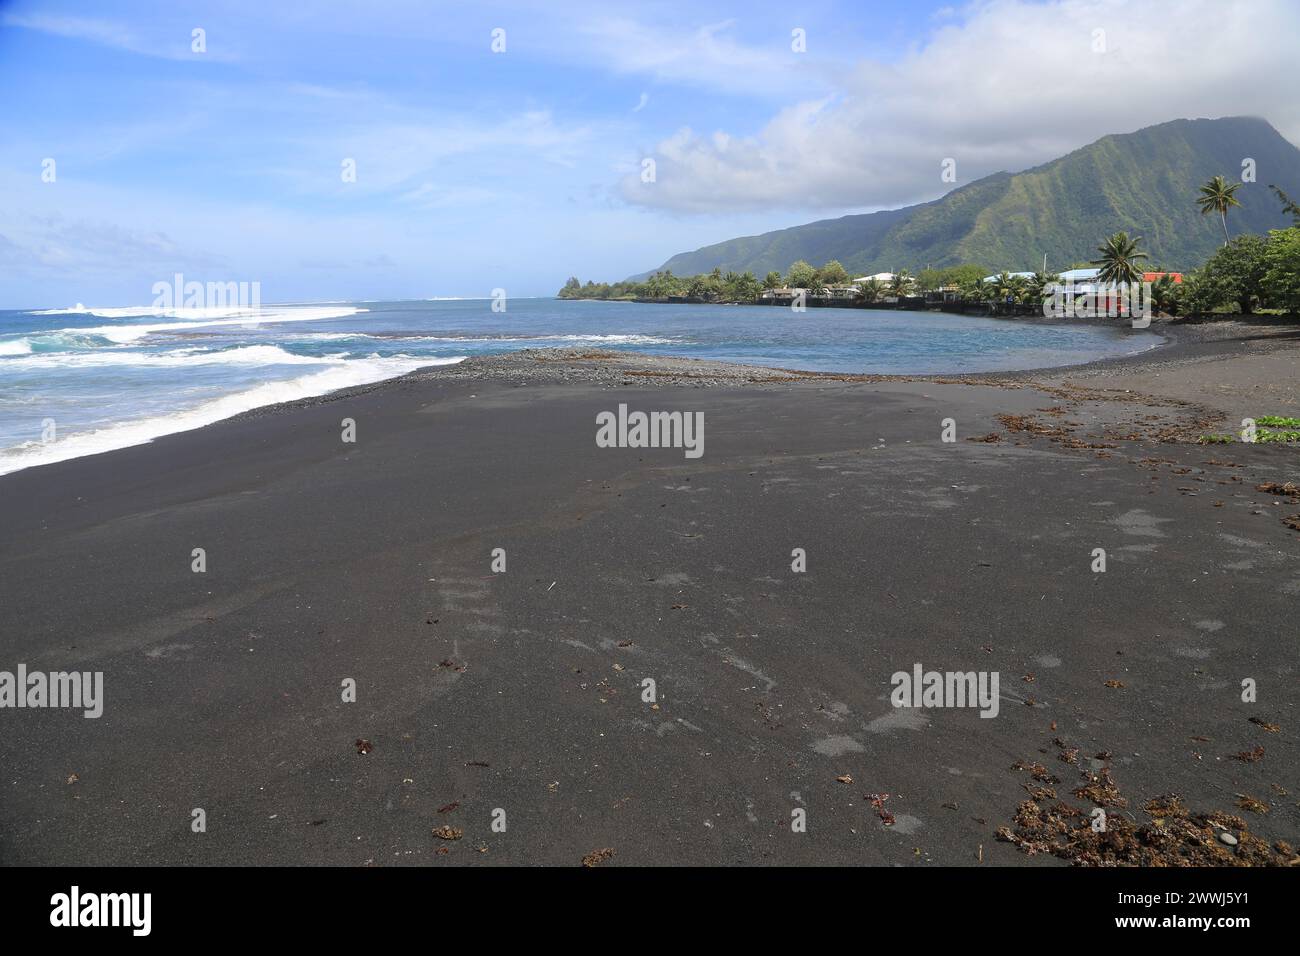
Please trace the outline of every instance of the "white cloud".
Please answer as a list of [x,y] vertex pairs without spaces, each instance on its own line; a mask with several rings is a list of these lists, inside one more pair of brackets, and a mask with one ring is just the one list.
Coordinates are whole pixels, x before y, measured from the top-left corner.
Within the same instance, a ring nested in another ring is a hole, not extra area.
[[[378,119],[356,116],[338,120],[336,127],[293,139],[294,164],[267,170],[283,178],[287,189],[303,194],[345,195],[367,198],[388,194],[425,208],[478,203],[501,198],[500,191],[492,186],[501,177],[514,182],[518,190],[526,190],[542,164],[572,170],[594,151],[594,130],[589,124],[559,122],[548,109],[487,116],[402,109],[390,103]],[[356,159],[357,181],[345,187],[339,183],[339,163],[343,157]],[[318,170],[318,176],[303,176],[304,168]],[[459,175],[458,186],[448,179]]]
[[[952,187],[939,179],[942,160],[956,159],[959,184],[999,170],[1018,170],[1056,157],[1103,136],[1181,117],[1262,115],[1293,141],[1300,140],[1300,71],[1295,68],[1295,37],[1300,34],[1300,4],[1283,0],[980,0],[943,19],[932,39],[891,63],[863,61],[842,80],[836,93],[784,108],[754,135],[700,134],[685,128],[657,145],[657,182],[646,184],[633,174],[622,180],[623,197],[636,204],[685,212],[782,208],[848,209],[892,206],[933,198]],[[1104,51],[1093,51],[1097,39],[1104,38]]]
[[625,17],[615,17],[589,12],[569,18],[570,28],[587,41],[577,52],[617,74],[649,76],[660,82],[683,84],[751,96],[758,94],[788,94],[823,89],[825,82],[818,59],[792,52],[789,34],[776,34],[764,45],[747,45],[734,35],[736,24],[733,19],[691,28],[673,25],[651,25]]
[[82,218],[71,219],[54,214],[8,218],[4,224],[5,265],[0,268],[0,278],[6,279],[21,276],[57,276],[73,272],[99,274],[118,272],[125,261],[134,267],[160,273],[181,260],[194,265],[219,266],[222,258],[201,251],[181,248],[167,233],[157,230],[134,228],[107,221]]
[[197,55],[191,49],[192,38],[189,29],[166,35],[162,38],[145,39],[118,22],[87,17],[47,15],[23,15],[9,13],[0,18],[0,25],[22,28],[67,38],[81,40],[137,54],[168,59],[230,61],[236,58],[231,52],[215,49]]

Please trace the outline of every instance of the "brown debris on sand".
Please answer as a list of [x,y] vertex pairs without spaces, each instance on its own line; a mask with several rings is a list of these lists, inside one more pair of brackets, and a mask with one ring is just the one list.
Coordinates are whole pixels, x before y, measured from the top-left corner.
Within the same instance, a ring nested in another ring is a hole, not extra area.
[[1240,809],[1260,814],[1266,814],[1270,811],[1270,807],[1265,803],[1247,794],[1240,794],[1237,795],[1237,805]]
[[581,862],[583,867],[592,868],[598,866],[604,863],[614,856],[616,850],[607,847],[595,850],[583,856]]
[[1260,761],[1266,752],[1262,745],[1258,745],[1248,751],[1243,751],[1230,755],[1232,759],[1247,763],[1254,763]]
[[[1253,835],[1243,818],[1223,812],[1192,812],[1185,808],[1177,795],[1164,795],[1148,801],[1141,810],[1151,819],[1138,824],[1129,812],[1118,812],[1128,804],[1111,777],[1108,766],[1097,772],[1081,771],[1086,783],[1072,792],[1097,807],[1115,808],[1110,812],[1073,806],[1056,797],[1055,790],[1025,785],[1031,797],[1018,805],[1013,827],[1003,826],[997,829],[997,839],[1013,844],[1029,855],[1049,854],[1078,866],[1267,866],[1300,865],[1300,857],[1290,845],[1282,841],[1271,844]],[[1267,812],[1267,805],[1241,794],[1238,806],[1259,813]],[[1011,769],[1031,769],[1039,765],[1021,762]]]
[[1256,485],[1256,490],[1264,493],[1283,496],[1300,497],[1300,486],[1293,482],[1280,483],[1276,482],[1267,482]]
[[866,793],[863,798],[868,800],[879,818],[883,826],[889,827],[895,824],[895,816],[891,811],[885,808],[885,804],[889,799],[890,793]]
[[1111,776],[1109,767],[1104,767],[1096,773],[1083,771],[1087,783],[1072,791],[1073,795],[1081,799],[1085,799],[1100,807],[1117,807],[1122,808],[1127,806],[1127,799],[1121,796],[1118,787]]
[[1029,771],[1034,780],[1054,785],[1061,783],[1060,779],[1053,775],[1041,764],[1030,762],[1019,761],[1010,768],[1017,771]]
[[1032,416],[1024,415],[1000,414],[995,417],[1010,433],[1025,433],[1054,438],[1064,438],[1069,436],[1068,432],[1059,426],[1053,425],[1045,425],[1038,422]]

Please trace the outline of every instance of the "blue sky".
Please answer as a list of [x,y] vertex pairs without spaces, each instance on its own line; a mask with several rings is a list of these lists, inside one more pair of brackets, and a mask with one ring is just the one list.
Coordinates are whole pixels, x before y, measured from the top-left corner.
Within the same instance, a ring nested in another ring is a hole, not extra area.
[[[152,284],[179,271],[196,280],[260,280],[264,302],[484,294],[499,286],[512,295],[551,294],[568,275],[611,280],[654,267],[672,254],[737,235],[933,198],[952,187],[938,176],[943,158],[956,158],[959,184],[1000,169],[1024,169],[1104,135],[1182,116],[1263,115],[1295,142],[1300,138],[1300,95],[1291,47],[1300,28],[1300,4],[1271,0],[986,0],[978,2],[668,3],[162,2],[0,2],[0,307],[145,304]],[[645,158],[656,160],[655,182],[640,181]],[[492,30],[505,30],[505,53],[492,52]],[[346,159],[356,162],[355,183],[340,176]],[[206,51],[191,49],[195,28],[204,30]],[[806,35],[806,52],[791,48],[796,28]],[[46,159],[54,159],[54,182],[41,180]]]

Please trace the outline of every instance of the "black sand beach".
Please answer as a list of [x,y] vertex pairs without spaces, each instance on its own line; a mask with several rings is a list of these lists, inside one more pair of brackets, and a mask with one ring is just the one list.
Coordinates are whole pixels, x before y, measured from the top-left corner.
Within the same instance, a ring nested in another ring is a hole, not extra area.
[[[573,864],[606,847],[608,864],[1064,865],[996,838],[1014,819],[1041,764],[1063,800],[1089,811],[1076,786],[1118,787],[1107,812],[1146,825],[1148,800],[1175,792],[1190,810],[1234,815],[1267,843],[1300,841],[1296,607],[1300,597],[1300,534],[1281,519],[1300,512],[1300,499],[1255,489],[1300,478],[1295,447],[1193,444],[1196,434],[1233,431],[1242,414],[1297,414],[1294,334],[1243,329],[1099,367],[964,382],[812,376],[604,353],[515,353],[252,414],[140,446],[0,477],[0,669],[103,671],[106,702],[99,720],[68,710],[8,710],[0,743],[0,864]],[[678,449],[596,448],[596,415],[618,407],[705,413],[705,455],[692,461]],[[894,709],[889,677],[920,663],[925,669],[999,672],[1000,712],[991,720],[972,709]],[[357,442],[340,441],[341,419],[356,420]],[[191,572],[192,549],[206,549],[207,572]],[[492,573],[492,549],[506,549],[507,572]],[[807,573],[791,572],[794,548],[806,549]],[[655,680],[657,707],[641,699],[643,679]],[[1242,702],[1242,680],[1257,682],[1258,702]],[[943,419],[955,419],[957,442],[941,442]],[[1094,548],[1106,549],[1106,573],[1092,572]],[[791,832],[792,811],[803,809],[808,832]],[[340,700],[346,678],[356,679],[357,702]],[[191,830],[194,809],[206,811],[206,833]]]

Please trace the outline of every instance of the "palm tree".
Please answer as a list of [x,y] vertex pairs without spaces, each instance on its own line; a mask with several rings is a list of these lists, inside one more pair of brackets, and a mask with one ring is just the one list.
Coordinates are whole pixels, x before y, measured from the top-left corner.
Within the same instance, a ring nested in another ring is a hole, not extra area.
[[972,301],[979,302],[984,301],[987,295],[988,290],[985,281],[981,278],[976,277],[972,279],[961,288],[963,297]]
[[733,271],[729,271],[721,278],[720,290],[723,299],[727,301],[738,301],[742,295],[742,279],[741,275]]
[[1013,300],[1017,305],[1022,304],[1026,301],[1030,290],[1029,279],[1025,276],[1017,275],[1012,277],[1012,296]]
[[1041,305],[1050,296],[1049,289],[1060,282],[1060,275],[1042,271],[1038,271],[1026,280],[1025,301]]
[[857,297],[862,303],[871,304],[877,302],[882,296],[884,292],[883,284],[878,279],[872,278],[860,284],[857,293]]
[[1176,312],[1181,298],[1181,288],[1167,272],[1151,285],[1151,302],[1155,311],[1171,315]]
[[1226,226],[1226,214],[1229,208],[1242,205],[1235,197],[1235,192],[1243,184],[1235,183],[1229,185],[1222,175],[1217,175],[1200,187],[1201,196],[1196,201],[1203,215],[1215,212],[1220,213],[1225,239],[1225,247],[1228,243],[1228,234]]
[[1008,272],[1003,271],[994,278],[986,289],[992,301],[994,312],[999,311],[1004,304],[1014,302],[1017,294],[1017,286],[1016,277],[1011,276]]
[[675,279],[670,270],[660,272],[656,272],[645,282],[645,292],[648,297],[653,298],[665,297],[671,294]]
[[737,279],[737,293],[739,300],[744,301],[756,300],[762,290],[761,282],[748,270]]
[[1092,261],[1092,265],[1100,267],[1098,279],[1102,283],[1131,284],[1140,282],[1144,270],[1138,266],[1138,260],[1147,259],[1149,254],[1138,250],[1137,246],[1142,241],[1141,237],[1129,237],[1126,232],[1121,231],[1109,237],[1097,250],[1102,254],[1100,259]]
[[906,269],[894,275],[890,283],[889,290],[891,294],[899,298],[905,297],[909,292],[914,281],[909,272]]

